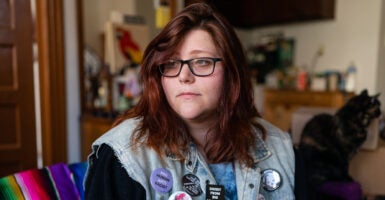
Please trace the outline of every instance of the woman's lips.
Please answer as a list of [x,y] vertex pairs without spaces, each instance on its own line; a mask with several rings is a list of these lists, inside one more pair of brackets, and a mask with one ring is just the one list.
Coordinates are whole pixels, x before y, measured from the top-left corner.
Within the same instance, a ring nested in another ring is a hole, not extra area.
[[186,97],[186,98],[198,96],[200,95],[198,93],[188,92],[183,92],[181,93],[180,93],[176,96],[179,97]]

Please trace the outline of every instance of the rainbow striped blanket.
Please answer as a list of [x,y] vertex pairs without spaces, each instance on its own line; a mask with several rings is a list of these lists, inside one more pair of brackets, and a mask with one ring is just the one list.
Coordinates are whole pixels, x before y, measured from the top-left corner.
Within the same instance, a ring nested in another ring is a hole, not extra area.
[[56,164],[39,169],[33,169],[20,172],[1,178],[0,179],[0,199],[3,200],[44,200],[69,200],[84,199],[84,190],[82,185],[87,167],[86,161],[81,163],[76,163],[68,165],[63,163]]

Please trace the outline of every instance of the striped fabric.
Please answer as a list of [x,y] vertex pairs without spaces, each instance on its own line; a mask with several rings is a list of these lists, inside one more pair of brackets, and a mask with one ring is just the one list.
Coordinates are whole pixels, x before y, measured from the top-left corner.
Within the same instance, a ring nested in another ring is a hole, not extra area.
[[82,184],[87,165],[84,163],[79,163],[68,165],[61,163],[53,165],[39,169],[33,169],[20,172],[1,178],[0,179],[0,199],[3,200],[43,200],[70,200],[83,199],[84,195]]

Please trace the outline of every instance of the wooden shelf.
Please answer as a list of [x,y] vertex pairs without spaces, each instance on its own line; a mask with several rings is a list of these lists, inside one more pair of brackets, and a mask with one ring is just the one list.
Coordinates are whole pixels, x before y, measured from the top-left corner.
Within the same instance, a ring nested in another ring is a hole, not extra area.
[[80,123],[81,121],[81,142],[82,140],[81,147],[81,159],[85,161],[87,157],[91,152],[91,146],[94,141],[104,133],[109,130],[112,126],[114,119],[110,118],[107,118],[97,117],[90,114],[84,114],[81,118]]
[[300,107],[321,107],[338,108],[342,106],[349,98],[353,96],[353,93],[346,93],[338,91],[306,91],[290,90],[268,89],[264,89],[264,105],[262,114],[265,119],[283,130],[286,131],[290,130],[291,118],[293,112]]

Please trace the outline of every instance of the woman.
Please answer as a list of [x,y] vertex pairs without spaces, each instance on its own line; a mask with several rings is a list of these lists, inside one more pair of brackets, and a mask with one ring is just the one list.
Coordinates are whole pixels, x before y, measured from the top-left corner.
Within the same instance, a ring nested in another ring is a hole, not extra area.
[[294,153],[289,135],[283,132],[261,119],[253,103],[253,92],[242,46],[232,27],[221,15],[206,4],[192,4],[176,15],[162,31],[150,43],[145,51],[141,71],[141,79],[143,86],[143,94],[138,104],[119,118],[113,128],[93,143],[93,152],[89,157],[89,166],[85,183],[86,199],[275,199],[294,199]]

